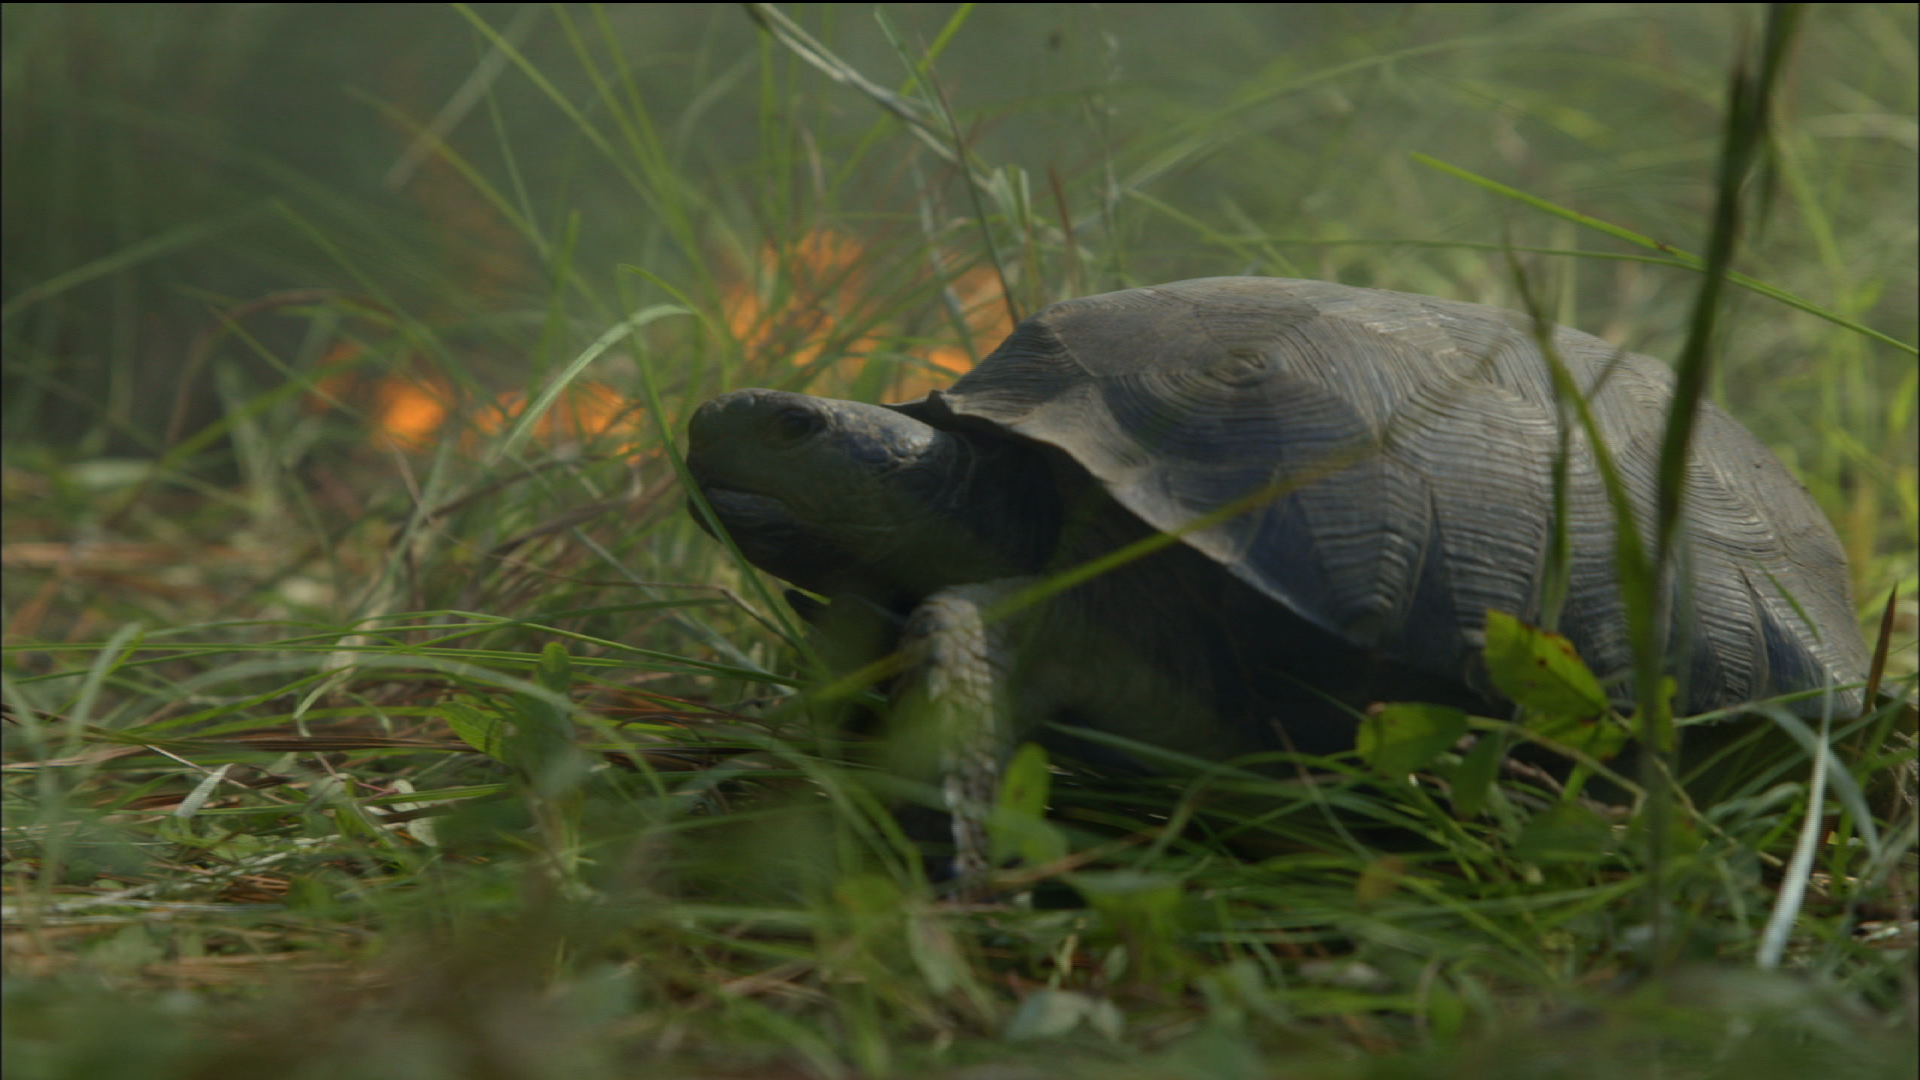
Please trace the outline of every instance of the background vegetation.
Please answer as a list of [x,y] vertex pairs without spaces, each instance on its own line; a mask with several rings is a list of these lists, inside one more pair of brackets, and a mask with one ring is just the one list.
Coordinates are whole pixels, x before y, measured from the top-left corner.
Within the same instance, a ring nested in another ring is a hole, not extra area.
[[[1723,804],[1681,821],[1657,866],[1636,828],[1515,790],[1469,821],[1343,761],[1329,794],[1248,776],[1212,784],[1056,778],[1052,812],[1076,854],[1030,875],[1022,903],[956,904],[931,888],[815,706],[784,607],[684,514],[673,452],[691,408],[721,389],[760,384],[885,400],[937,384],[1046,301],[1154,281],[1240,272],[1322,278],[1518,307],[1513,261],[1558,319],[1656,357],[1680,353],[1708,232],[1728,73],[1758,38],[1764,10],[1746,5],[825,5],[821,6],[11,5],[0,14],[4,473],[6,1056],[25,1076],[1314,1076],[1911,1075],[1915,1062],[1912,740],[1884,713],[1842,731],[1860,796],[1823,801],[1813,889],[1777,972],[1754,964],[1787,857],[1810,811],[1806,760],[1739,764]],[[1892,671],[1915,668],[1915,8],[1834,4],[1807,11],[1782,79],[1766,177],[1734,267],[1767,288],[1729,293],[1714,394],[1799,472],[1844,535],[1868,620],[1898,585]],[[1420,842],[1383,855],[1352,823],[1388,824]]]

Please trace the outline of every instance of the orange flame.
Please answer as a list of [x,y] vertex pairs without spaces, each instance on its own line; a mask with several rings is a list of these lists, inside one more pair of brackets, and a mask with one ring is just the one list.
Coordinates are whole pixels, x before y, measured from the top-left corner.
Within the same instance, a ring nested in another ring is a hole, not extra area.
[[[964,321],[976,345],[993,346],[1012,333],[1014,325],[1008,305],[1004,302],[999,276],[989,267],[975,267],[960,274],[949,287],[957,300]],[[927,349],[923,357],[930,367],[950,376],[957,376],[971,370],[977,358],[964,348],[952,345],[939,345]],[[921,370],[902,380],[901,396],[907,398],[918,397],[949,380],[936,380],[933,371]]]
[[[722,297],[721,316],[731,334],[750,354],[782,354],[795,368],[824,363],[813,384],[831,393],[851,386],[880,346],[883,328],[862,316],[861,307],[872,300],[865,272],[869,250],[857,241],[828,229],[805,233],[784,252],[772,244],[762,245],[756,265]],[[342,342],[327,354],[311,405],[324,410],[328,399],[354,401],[369,413],[376,435],[412,452],[428,448],[463,401],[451,381],[432,374],[364,377],[350,368],[363,351],[362,346]],[[536,435],[550,443],[580,440],[599,435],[619,435],[626,450],[640,445],[639,418],[620,394],[605,384],[582,381],[570,385],[537,424]],[[956,275],[948,285],[975,346],[989,346],[1013,331],[1013,325],[997,273],[978,266]],[[976,356],[957,345],[933,345],[911,351],[887,382],[891,400],[916,398],[972,368]],[[525,411],[525,395],[511,390],[468,410],[473,430],[487,435],[502,432]],[[775,297],[766,282],[783,260],[791,266],[791,292]],[[866,323],[871,329],[854,336],[841,327]]]
[[[549,443],[577,442],[605,432],[638,436],[638,419],[619,393],[609,386],[594,382],[579,382],[569,386],[535,424],[535,435]],[[525,411],[525,395],[518,391],[507,391],[498,396],[492,404],[479,410],[474,419],[476,429],[491,434],[502,431]],[[628,443],[623,448],[632,450],[636,444]]]
[[[758,265],[723,297],[721,315],[733,337],[750,353],[783,353],[795,368],[816,364],[830,348],[840,356],[814,383],[831,392],[854,382],[880,344],[879,328],[849,339],[835,340],[841,324],[860,321],[860,305],[872,294],[861,268],[869,251],[855,240],[829,230],[807,232],[785,252],[770,243],[760,248]],[[996,343],[1014,329],[999,288],[998,275],[985,267],[963,271],[949,284],[975,342]],[[958,346],[932,346],[908,354],[916,363],[902,363],[889,381],[890,399],[916,398],[971,368],[976,357]],[[784,261],[791,263],[792,292],[771,305],[756,281]]]
[[[434,375],[389,375],[368,378],[353,370],[335,370],[317,381],[318,394],[309,399],[309,405],[324,412],[330,399],[357,402],[369,413],[376,436],[413,452],[429,448],[461,400],[458,392],[449,381]],[[535,434],[548,443],[576,441],[603,434],[627,436],[620,448],[630,450],[639,445],[639,422],[618,392],[606,385],[593,382],[579,382],[569,385],[535,425]],[[526,410],[525,395],[518,391],[507,391],[473,410],[471,421],[474,431],[493,435],[504,430]],[[363,351],[357,344],[335,345],[324,361],[323,368],[345,368]]]

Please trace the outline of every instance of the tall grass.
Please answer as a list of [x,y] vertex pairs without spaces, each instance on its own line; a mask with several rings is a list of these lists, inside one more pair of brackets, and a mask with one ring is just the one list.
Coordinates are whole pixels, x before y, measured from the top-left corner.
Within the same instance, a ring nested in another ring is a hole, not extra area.
[[[1150,281],[1241,272],[1314,277],[1518,306],[1521,280],[1545,314],[1652,355],[1682,356],[1717,197],[1753,207],[1727,270],[1713,365],[1701,381],[1792,463],[1847,537],[1863,608],[1900,586],[1892,687],[1915,669],[1914,14],[1907,7],[1815,7],[1776,58],[1766,191],[1715,175],[1731,68],[1767,37],[1758,7],[1139,7],[406,9],[377,16],[286,7],[166,9],[11,4],[6,10],[4,348],[7,1061],[34,1076],[958,1075],[988,1060],[1038,1075],[1799,1075],[1883,1075],[1914,1066],[1912,730],[1893,708],[1835,722],[1859,803],[1808,804],[1809,761],[1733,751],[1723,799],[1646,832],[1502,782],[1479,817],[1458,819],[1422,785],[1384,785],[1350,759],[1309,784],[1218,763],[1179,763],[1157,782],[1055,776],[1050,810],[1069,854],[1030,872],[1022,905],[944,902],[846,741],[869,697],[828,704],[778,591],[691,525],[673,461],[687,414],[718,390],[756,384],[874,399],[917,392],[1047,301]],[[1827,820],[1780,976],[1752,964],[1781,873],[1808,818]],[[441,417],[426,440],[401,437],[406,402]]]

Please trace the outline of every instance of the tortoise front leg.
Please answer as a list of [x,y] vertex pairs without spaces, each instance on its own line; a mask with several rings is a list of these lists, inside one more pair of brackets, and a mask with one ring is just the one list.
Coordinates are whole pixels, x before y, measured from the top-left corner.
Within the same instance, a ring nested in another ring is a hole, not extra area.
[[1017,578],[953,587],[930,596],[910,614],[901,647],[912,662],[903,676],[896,733],[924,770],[930,764],[935,771],[954,839],[953,876],[963,883],[980,882],[991,868],[987,823],[998,793],[1002,770],[1018,737],[1012,679],[1016,664],[1009,621],[989,622],[985,614],[998,602],[1031,584],[1033,579]]

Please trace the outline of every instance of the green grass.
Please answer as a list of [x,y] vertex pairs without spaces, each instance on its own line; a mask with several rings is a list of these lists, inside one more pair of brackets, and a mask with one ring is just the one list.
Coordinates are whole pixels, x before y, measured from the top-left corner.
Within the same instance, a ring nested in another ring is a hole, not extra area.
[[[504,9],[8,5],[4,13],[4,472],[6,1058],[25,1077],[1270,1077],[1911,1076],[1917,999],[1912,721],[1891,709],[1835,726],[1853,784],[1828,790],[1810,872],[1788,869],[1809,808],[1807,755],[1730,754],[1722,800],[1666,819],[1608,820],[1503,781],[1480,816],[1458,821],[1426,786],[1377,783],[1352,759],[1315,785],[1231,767],[1134,782],[1056,775],[1048,812],[1073,854],[1022,873],[1008,903],[958,904],[930,885],[826,700],[777,591],[691,524],[674,461],[690,410],[721,389],[762,384],[874,399],[928,374],[935,346],[990,349],[1002,312],[1132,284],[1240,272],[1312,277],[1523,307],[1657,356],[1712,355],[1705,387],[1795,468],[1843,533],[1868,625],[1897,586],[1890,687],[1911,698],[1916,607],[1915,16],[1911,6],[1812,6],[1783,54],[1761,169],[1744,185],[1722,174],[1730,71],[1764,72],[1765,8],[1566,6],[812,7],[761,16],[724,6]],[[404,375],[444,389],[450,416],[424,447],[375,437],[385,407],[369,379]],[[560,435],[537,424],[593,382],[616,392],[622,425]],[[1811,879],[1778,971],[1755,961],[1783,880]],[[1687,353],[1704,266],[1728,270],[1712,352]],[[488,415],[504,391],[534,404],[519,420]],[[1735,233],[1713,223],[1735,194],[1747,217]]]

